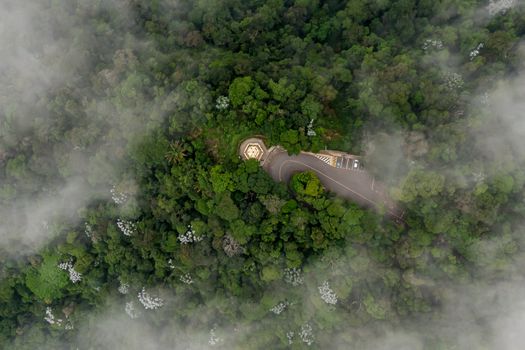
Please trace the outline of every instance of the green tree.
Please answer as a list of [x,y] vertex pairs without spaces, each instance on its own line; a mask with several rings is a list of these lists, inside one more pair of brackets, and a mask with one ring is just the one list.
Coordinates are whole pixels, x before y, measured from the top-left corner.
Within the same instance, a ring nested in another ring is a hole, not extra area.
[[40,300],[48,304],[62,297],[64,290],[68,283],[68,278],[67,273],[60,269],[58,266],[60,259],[59,255],[44,254],[42,263],[38,266],[29,268],[25,277],[25,282],[30,291]]
[[444,176],[435,172],[421,169],[412,169],[403,181],[401,185],[401,189],[396,190],[395,194],[398,199],[404,202],[409,202],[413,201],[417,198],[428,198],[440,194],[444,188],[445,182]]
[[231,84],[229,88],[229,97],[231,102],[234,107],[239,107],[248,102],[251,98],[250,94],[256,86],[256,82],[254,82],[250,76],[246,76],[248,77],[243,77],[235,78]]
[[216,214],[221,218],[228,221],[233,221],[239,217],[239,210],[233,201],[231,197],[229,192],[222,192],[221,194],[217,195],[216,200]]
[[296,193],[302,196],[309,197],[319,197],[324,191],[323,187],[315,173],[311,171],[307,171],[300,173],[296,174],[292,177],[291,184],[292,187]]

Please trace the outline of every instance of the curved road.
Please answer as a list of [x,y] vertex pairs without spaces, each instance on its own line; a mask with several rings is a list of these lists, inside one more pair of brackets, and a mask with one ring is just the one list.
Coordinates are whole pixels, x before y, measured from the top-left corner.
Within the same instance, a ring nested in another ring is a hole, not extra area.
[[313,155],[305,152],[290,156],[283,148],[274,148],[263,162],[263,167],[270,175],[275,180],[281,182],[288,181],[294,173],[312,170],[318,177],[325,188],[359,204],[367,207],[384,208],[387,213],[397,219],[402,220],[402,214],[395,205],[395,204],[387,195],[384,186],[374,180],[366,171],[362,170],[341,169],[330,166],[317,158]]

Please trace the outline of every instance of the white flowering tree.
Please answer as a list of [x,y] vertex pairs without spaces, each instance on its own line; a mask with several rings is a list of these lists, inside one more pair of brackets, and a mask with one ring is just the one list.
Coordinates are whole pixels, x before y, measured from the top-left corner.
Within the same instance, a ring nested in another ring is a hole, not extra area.
[[168,258],[167,264],[169,268],[173,270],[174,268],[175,270],[175,266],[172,258],[170,258],[169,260]]
[[289,345],[293,344],[293,341],[295,336],[295,332],[293,331],[288,331],[286,334],[287,340],[288,338],[288,343]]
[[128,316],[132,319],[136,319],[136,318],[140,317],[141,313],[140,310],[137,310],[133,301],[132,301],[125,303],[125,311]]
[[310,347],[313,343],[314,339],[313,330],[310,324],[306,323],[307,324],[302,325],[300,330],[299,333],[299,337],[303,343],[304,343]]
[[321,299],[326,303],[332,305],[338,304],[337,303],[338,299],[336,293],[331,289],[328,281],[324,281],[318,288],[320,295]]
[[185,233],[178,236],[178,240],[183,244],[195,243],[198,242],[202,241],[203,237],[196,234],[196,232],[191,224],[187,226],[187,229]]
[[281,314],[290,304],[288,301],[283,301],[285,302],[280,302],[274,306],[268,311],[270,311],[277,315]]
[[120,205],[124,204],[128,199],[128,195],[126,193],[119,191],[115,185],[110,189],[110,191],[111,197],[115,204]]
[[444,46],[442,41],[438,39],[426,39],[423,44],[422,47],[423,50],[426,51],[430,49],[434,49],[439,50],[443,49]]
[[314,119],[311,119],[308,125],[307,126],[307,136],[312,137],[317,135],[314,129],[313,130],[313,125]]
[[494,16],[501,13],[504,13],[516,5],[517,1],[515,0],[490,0],[487,9],[489,13],[489,15]]
[[138,299],[145,309],[155,310],[163,306],[164,304],[164,300],[159,297],[154,297],[149,294],[146,290],[144,286],[141,291],[138,294]]
[[181,275],[179,278],[182,283],[187,284],[192,284],[194,282],[190,274],[188,273]]
[[297,268],[285,268],[283,272],[283,277],[285,282],[292,285],[293,286],[298,286],[303,284],[304,282],[304,277],[303,277],[301,269]]
[[70,261],[60,263],[58,266],[61,270],[67,271],[69,274],[69,278],[71,282],[76,283],[80,282],[82,279],[82,275],[74,269],[72,262],[69,260]]
[[61,326],[63,321],[64,320],[55,317],[53,313],[53,311],[51,307],[46,307],[45,315],[44,320],[50,324],[53,325]]
[[53,310],[50,306],[46,307],[44,319],[47,323],[56,327],[62,327],[66,330],[70,330],[74,329],[73,325],[67,314],[64,311],[65,315],[65,319],[59,318],[58,318],[54,315]]
[[484,44],[483,43],[479,43],[476,47],[476,48],[472,50],[469,54],[469,58],[471,61],[475,59],[480,53],[480,51],[484,46]]
[[451,72],[449,72],[445,74],[445,84],[448,89],[453,90],[458,90],[462,88],[464,84],[464,82],[463,78],[460,74]]
[[118,288],[118,292],[121,294],[125,295],[129,293],[129,287],[130,287],[128,283],[124,283],[121,281],[119,286]]
[[122,233],[126,236],[130,236],[136,232],[136,224],[131,221],[124,220],[120,219],[117,219],[117,226]]
[[229,106],[230,101],[228,97],[226,96],[219,96],[216,100],[215,108],[219,110],[224,110],[228,108]]
[[217,336],[216,331],[216,326],[214,326],[211,330],[210,328],[208,344],[212,346],[214,346],[220,344],[223,340],[221,337]]
[[91,225],[90,224],[86,222],[85,224],[85,228],[84,231],[85,235],[89,238],[91,238],[93,233],[93,229]]

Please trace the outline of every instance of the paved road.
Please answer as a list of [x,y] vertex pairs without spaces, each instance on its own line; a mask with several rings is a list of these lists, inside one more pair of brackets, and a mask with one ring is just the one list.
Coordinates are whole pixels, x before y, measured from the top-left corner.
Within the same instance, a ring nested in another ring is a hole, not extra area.
[[327,164],[310,154],[303,152],[297,155],[289,156],[286,151],[281,148],[278,148],[271,151],[267,158],[264,162],[263,167],[270,175],[273,179],[280,182],[284,181],[288,182],[291,177],[294,173],[312,170],[318,177],[325,188],[343,197],[351,200],[363,206],[379,208],[384,207],[387,213],[397,219],[402,220],[402,215],[393,202],[386,193],[386,189],[381,184],[376,182],[366,171],[362,170],[341,169],[333,167]]

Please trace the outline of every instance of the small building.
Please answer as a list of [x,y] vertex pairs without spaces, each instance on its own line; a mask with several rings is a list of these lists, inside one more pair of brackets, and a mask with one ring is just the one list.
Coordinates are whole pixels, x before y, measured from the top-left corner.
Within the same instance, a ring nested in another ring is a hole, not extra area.
[[264,143],[259,139],[255,138],[251,138],[242,142],[239,149],[240,155],[243,160],[254,159],[260,162],[264,161],[267,155],[267,149]]

